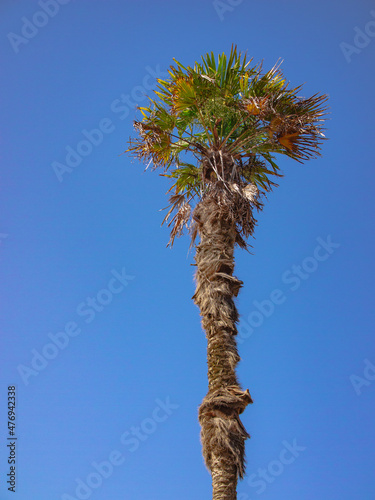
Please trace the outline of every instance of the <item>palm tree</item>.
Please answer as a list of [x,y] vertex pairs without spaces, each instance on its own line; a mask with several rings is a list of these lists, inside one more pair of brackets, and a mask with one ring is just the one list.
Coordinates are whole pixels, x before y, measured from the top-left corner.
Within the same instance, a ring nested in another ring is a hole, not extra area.
[[169,209],[164,220],[171,228],[170,244],[183,233],[184,226],[190,230],[193,245],[198,235],[199,243],[196,247],[196,290],[193,298],[199,307],[207,339],[208,391],[199,409],[199,417],[204,460],[212,476],[213,500],[232,500],[237,498],[236,492],[237,480],[243,477],[245,468],[244,443],[249,436],[240,419],[240,415],[252,400],[249,391],[241,388],[236,375],[236,366],[239,360],[236,341],[238,314],[234,300],[243,283],[233,275],[235,246],[247,248],[247,238],[253,234],[255,225],[254,212],[262,209],[262,200],[275,184],[271,179],[281,176],[273,154],[284,154],[299,162],[319,155],[327,96],[317,94],[307,99],[297,95],[301,87],[291,88],[277,65],[265,73],[260,65],[251,66],[245,55],[232,46],[229,57],[222,53],[216,61],[213,53],[205,55],[200,63],[185,67],[174,59],[176,65],[170,67],[168,80],[158,80],[156,100],[149,98],[149,106],[139,108],[144,118],[133,123],[139,136],[130,140],[128,152],[152,167],[162,169],[162,175],[173,179]]

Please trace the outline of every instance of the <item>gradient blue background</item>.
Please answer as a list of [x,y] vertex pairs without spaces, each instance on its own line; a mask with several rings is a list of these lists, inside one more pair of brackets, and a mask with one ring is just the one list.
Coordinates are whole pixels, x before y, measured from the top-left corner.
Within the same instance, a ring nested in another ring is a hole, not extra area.
[[[374,253],[374,37],[347,62],[339,43],[353,43],[356,25],[362,29],[373,19],[374,1],[242,1],[219,16],[212,1],[70,1],[16,53],[7,34],[21,34],[23,16],[30,20],[41,9],[36,1],[2,1],[0,8],[1,182],[0,264],[1,270],[0,500],[64,500],[75,497],[76,479],[84,481],[95,471],[91,463],[106,461],[113,450],[120,451],[125,461],[87,497],[96,500],[209,499],[212,486],[201,457],[197,408],[206,392],[206,343],[194,302],[193,258],[186,235],[167,250],[168,228],[160,228],[169,182],[123,155],[136,113],[135,106],[115,112],[113,101],[128,93],[135,105],[144,105],[144,82],[154,85],[147,68],[165,72],[174,58],[191,65],[206,51],[229,52],[232,42],[269,68],[281,57],[283,71],[294,86],[306,82],[303,94],[329,93],[331,112],[322,158],[302,166],[285,157],[279,161],[285,175],[259,215],[252,254],[236,251],[236,275],[246,283],[237,301],[241,316],[240,332],[244,332],[255,301],[264,301],[277,288],[287,297],[240,346],[239,380],[249,388],[255,402],[242,418],[253,439],[247,441],[248,476],[239,486],[239,500],[374,499],[375,381],[367,381],[356,394],[350,376],[363,376],[366,359],[375,364],[373,291]],[[77,147],[84,129],[93,130],[105,117],[111,120],[113,130],[60,183],[51,165],[65,162],[66,146]],[[33,348],[41,353],[46,344],[72,320],[82,331],[45,368],[23,382],[18,366],[31,366]],[[17,384],[17,494],[7,492],[6,390],[9,384]],[[133,278],[89,324],[77,312],[78,305],[107,287],[112,271],[124,269]],[[319,239],[329,236],[340,245],[295,291],[281,277],[313,254]],[[136,425],[152,430],[138,447],[121,444],[120,437]],[[262,467],[277,471],[262,493],[248,481]],[[275,465],[286,444],[294,441],[303,449],[290,465]],[[165,421],[153,424],[150,420],[159,401],[168,399],[176,406]]]

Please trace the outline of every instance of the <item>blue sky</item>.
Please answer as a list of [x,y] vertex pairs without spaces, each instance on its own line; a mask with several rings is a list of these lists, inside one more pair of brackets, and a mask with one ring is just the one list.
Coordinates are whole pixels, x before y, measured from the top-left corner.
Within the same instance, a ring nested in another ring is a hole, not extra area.
[[[161,225],[169,182],[124,155],[137,105],[143,105],[157,78],[163,76],[174,58],[190,65],[207,51],[228,52],[232,43],[269,69],[281,57],[283,70],[293,86],[306,82],[302,95],[329,93],[331,112],[322,157],[302,166],[285,157],[279,163],[285,175],[259,215],[252,252],[236,251],[236,274],[245,284],[237,301],[241,316],[239,376],[244,388],[249,388],[255,404],[247,408],[242,420],[252,437],[247,443],[247,477],[239,484],[239,500],[314,499],[371,500],[375,499],[374,462],[375,357],[373,291],[374,216],[373,185],[375,2],[368,1],[296,2],[239,0],[174,2],[170,1],[23,1],[2,1],[0,21],[1,95],[0,134],[1,151],[0,240],[1,290],[0,499],[34,500],[142,500],[210,498],[212,484],[201,457],[197,409],[207,390],[205,341],[197,308],[190,299],[194,292],[193,269],[188,237],[180,238],[173,249],[166,248],[168,229]],[[16,386],[16,493],[8,492],[7,386]]]

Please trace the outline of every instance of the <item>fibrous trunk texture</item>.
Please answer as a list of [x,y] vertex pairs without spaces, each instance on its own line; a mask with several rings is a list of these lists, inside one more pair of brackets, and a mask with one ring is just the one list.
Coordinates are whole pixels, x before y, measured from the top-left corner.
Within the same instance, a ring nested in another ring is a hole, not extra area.
[[239,417],[252,400],[248,390],[243,391],[238,382],[235,371],[239,358],[236,342],[238,314],[234,301],[243,283],[233,276],[234,264],[234,247],[238,236],[234,219],[226,208],[228,200],[223,199],[227,196],[225,188],[222,192],[215,190],[205,196],[195,209],[194,217],[200,239],[195,258],[197,266],[196,279],[196,292],[193,298],[200,309],[202,323],[208,342],[207,353],[209,389],[199,409],[199,419],[201,426],[201,438],[205,462],[212,475],[213,500],[235,500],[237,481],[244,473],[244,456],[245,440],[249,437]]

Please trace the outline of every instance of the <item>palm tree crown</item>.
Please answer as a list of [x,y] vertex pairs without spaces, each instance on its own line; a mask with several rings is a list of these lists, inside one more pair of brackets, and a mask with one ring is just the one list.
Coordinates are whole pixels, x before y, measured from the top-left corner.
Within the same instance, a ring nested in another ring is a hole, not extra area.
[[[261,206],[259,195],[271,190],[276,185],[271,176],[281,176],[274,154],[284,154],[300,162],[318,156],[321,143],[324,139],[322,128],[324,120],[326,95],[315,95],[307,99],[297,96],[302,87],[290,88],[278,65],[266,72],[262,72],[262,64],[251,66],[252,61],[232,46],[229,58],[223,52],[216,61],[213,53],[204,55],[201,63],[196,62],[193,69],[175,60],[176,66],[171,66],[169,72],[171,79],[158,81],[158,89],[155,93],[159,100],[149,99],[149,106],[139,108],[143,116],[142,121],[135,121],[134,126],[140,135],[131,141],[127,151],[154,168],[161,167],[164,171],[163,175],[175,179],[171,192],[169,210],[164,220],[172,226],[170,243],[181,234],[184,226],[190,227],[193,203],[202,199],[208,190],[225,187],[228,192],[236,192],[238,196],[232,196],[233,212],[237,212],[238,244],[246,246],[245,240],[252,232],[254,221],[247,207],[249,203],[257,208]],[[186,159],[189,152],[198,159],[198,166],[188,163]],[[193,229],[193,240],[197,232]]]

